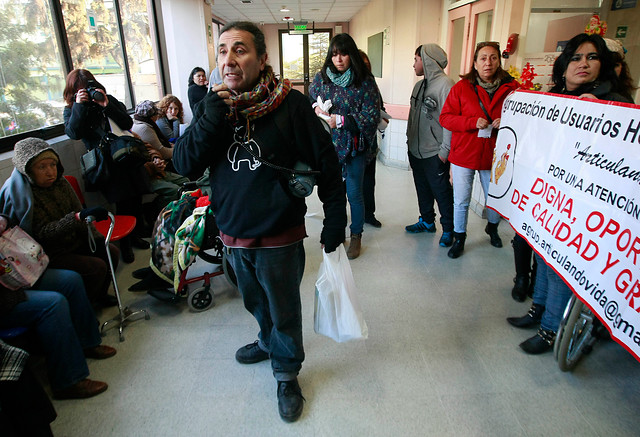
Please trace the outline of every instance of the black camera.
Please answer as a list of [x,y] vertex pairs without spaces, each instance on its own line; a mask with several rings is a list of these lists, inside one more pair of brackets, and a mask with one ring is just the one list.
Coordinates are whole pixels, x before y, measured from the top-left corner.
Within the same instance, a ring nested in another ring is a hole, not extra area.
[[96,87],[97,83],[93,80],[89,80],[87,84],[88,85],[86,89],[90,99],[96,101],[100,101],[104,100],[104,94],[99,91]]
[[313,191],[314,186],[316,183],[315,174],[320,172],[314,172],[310,166],[302,162],[298,161],[295,165],[288,182],[291,193],[297,197],[303,198],[309,196]]

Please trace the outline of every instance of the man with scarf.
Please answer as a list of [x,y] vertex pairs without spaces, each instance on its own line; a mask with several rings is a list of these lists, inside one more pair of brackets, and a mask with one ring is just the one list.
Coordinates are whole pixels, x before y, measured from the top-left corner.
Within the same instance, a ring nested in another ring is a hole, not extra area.
[[300,292],[305,260],[303,240],[306,236],[304,217],[306,210],[304,199],[293,195],[288,186],[289,173],[272,167],[293,168],[296,162],[303,162],[319,173],[316,180],[325,215],[320,241],[326,252],[332,252],[345,240],[346,202],[339,163],[329,135],[322,126],[304,95],[292,89],[289,80],[277,80],[267,60],[264,35],[255,24],[248,22],[232,22],[221,28],[217,57],[223,83],[213,87],[196,109],[192,123],[175,145],[173,159],[175,168],[183,175],[198,175],[208,167],[210,171],[211,205],[247,310],[256,318],[260,329],[258,340],[239,349],[236,353],[236,360],[245,365],[270,359],[277,386],[278,407],[281,418],[290,423],[301,416],[304,401],[297,379],[304,358]]

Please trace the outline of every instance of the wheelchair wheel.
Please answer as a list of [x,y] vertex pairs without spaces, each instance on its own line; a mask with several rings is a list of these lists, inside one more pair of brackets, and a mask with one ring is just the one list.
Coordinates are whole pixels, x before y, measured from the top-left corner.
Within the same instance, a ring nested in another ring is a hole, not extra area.
[[196,312],[201,312],[206,310],[210,308],[214,305],[213,296],[210,291],[210,287],[204,286],[189,293],[187,300],[188,305],[190,309]]
[[588,353],[595,339],[592,335],[594,324],[594,315],[587,307],[573,295],[570,300],[559,328],[554,349],[554,354],[558,362],[559,368],[563,371],[570,371],[577,365],[583,354]]
[[222,261],[222,265],[225,277],[230,284],[237,288],[237,278],[235,273],[233,269],[228,260],[227,255],[224,251],[223,253]]

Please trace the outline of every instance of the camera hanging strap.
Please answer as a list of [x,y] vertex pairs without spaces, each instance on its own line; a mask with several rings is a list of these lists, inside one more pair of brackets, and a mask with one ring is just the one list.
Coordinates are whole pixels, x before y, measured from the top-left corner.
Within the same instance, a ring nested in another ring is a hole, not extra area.
[[274,164],[264,159],[253,152],[246,142],[240,142],[241,146],[254,158],[258,161],[275,170],[287,172],[292,174],[311,175],[317,175],[321,173],[320,171],[312,170],[296,170]]

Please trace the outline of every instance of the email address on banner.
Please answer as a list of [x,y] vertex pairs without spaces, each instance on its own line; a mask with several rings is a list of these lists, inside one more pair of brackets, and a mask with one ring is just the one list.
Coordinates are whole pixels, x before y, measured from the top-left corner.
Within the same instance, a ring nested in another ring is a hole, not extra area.
[[[567,255],[563,255],[557,250],[553,249],[552,245],[544,240],[540,241],[540,235],[529,225],[523,222],[523,228],[530,242],[534,243],[541,247],[543,252],[546,252],[562,270],[566,271],[567,275],[572,277],[593,299],[603,310],[598,313],[605,317],[611,323],[609,326],[620,331],[630,339],[637,343],[640,342],[640,331],[636,325],[621,317],[618,301],[610,299],[606,289],[600,287],[600,283],[592,283],[585,275],[584,270],[580,270],[569,260]],[[579,293],[580,296],[586,296],[582,293]]]

